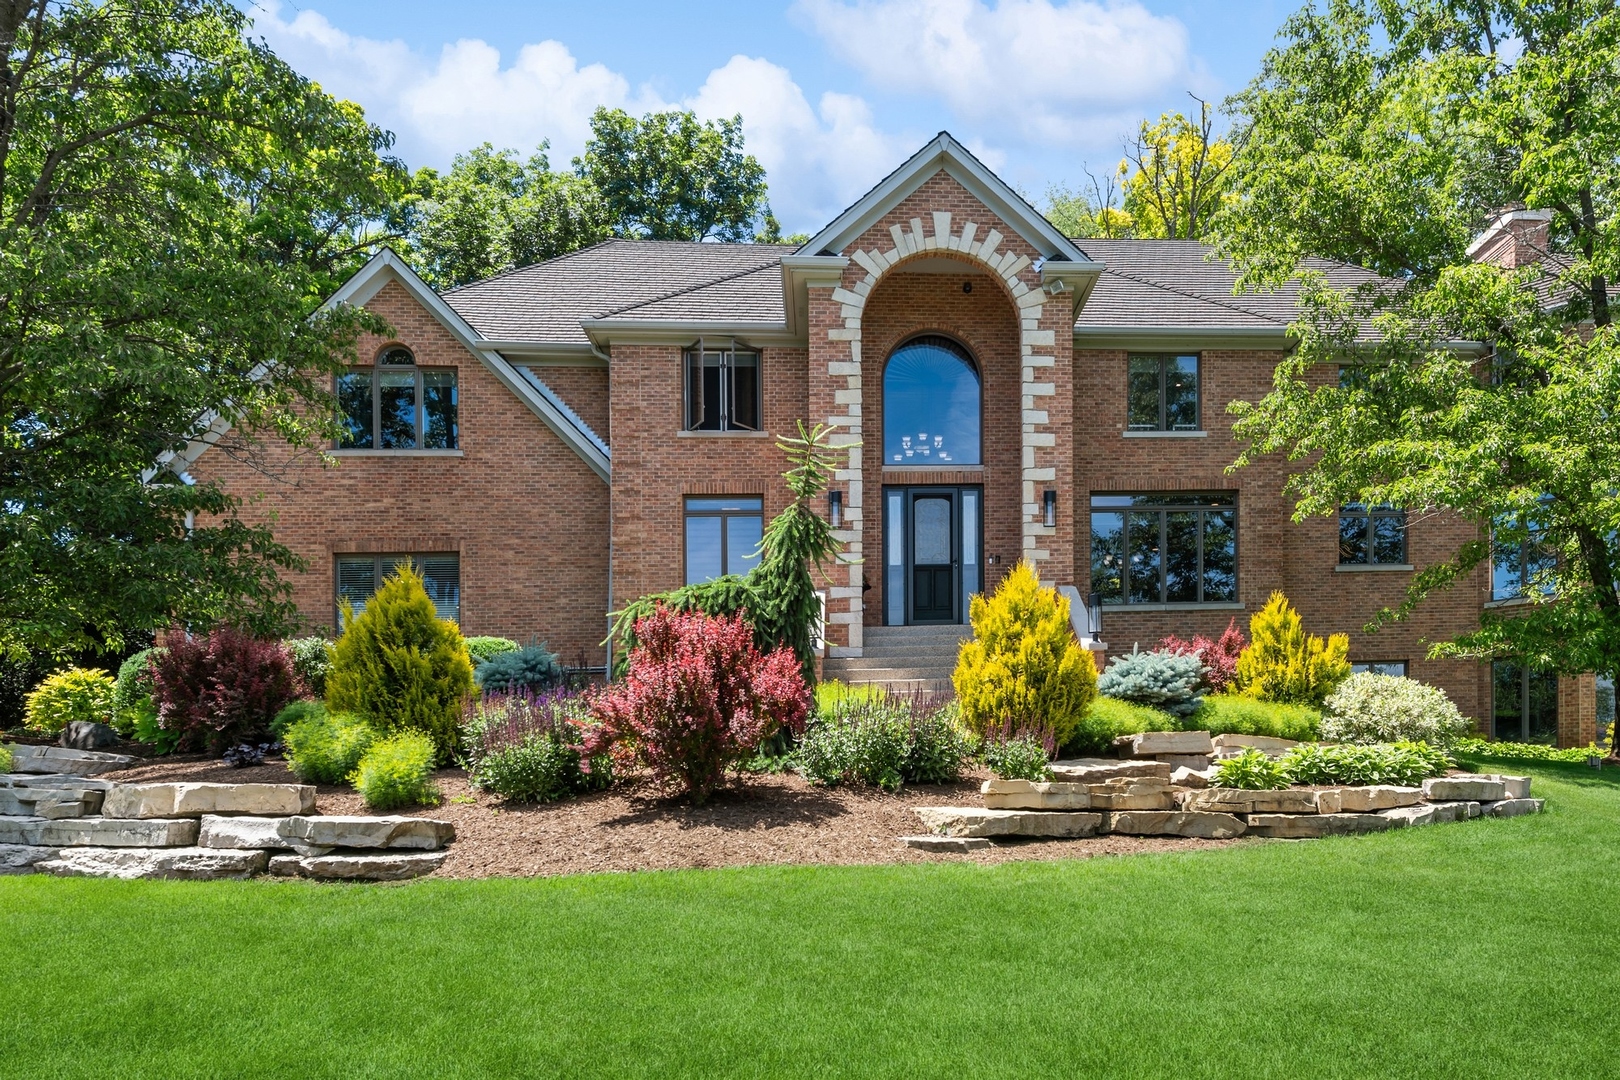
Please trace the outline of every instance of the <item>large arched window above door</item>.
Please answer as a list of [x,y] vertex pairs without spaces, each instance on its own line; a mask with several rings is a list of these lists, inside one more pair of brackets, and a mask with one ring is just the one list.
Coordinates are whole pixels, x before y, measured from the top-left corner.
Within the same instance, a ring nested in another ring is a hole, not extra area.
[[911,339],[891,354],[884,371],[883,394],[884,426],[884,462],[891,466],[927,465],[949,467],[981,464],[981,380],[975,364],[965,349],[945,337],[929,336]]

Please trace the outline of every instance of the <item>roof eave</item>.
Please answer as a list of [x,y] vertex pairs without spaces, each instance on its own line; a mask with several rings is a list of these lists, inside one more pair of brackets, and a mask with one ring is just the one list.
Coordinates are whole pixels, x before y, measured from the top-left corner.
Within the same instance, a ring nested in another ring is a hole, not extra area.
[[676,320],[610,317],[581,320],[580,325],[593,342],[600,346],[624,344],[686,345],[700,337],[732,337],[756,345],[803,346],[805,337],[794,335],[785,322],[725,320]]

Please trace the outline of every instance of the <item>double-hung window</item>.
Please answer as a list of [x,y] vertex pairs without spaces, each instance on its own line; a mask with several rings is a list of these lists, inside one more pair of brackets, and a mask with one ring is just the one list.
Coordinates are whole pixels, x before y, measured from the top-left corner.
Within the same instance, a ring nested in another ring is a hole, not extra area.
[[1404,510],[1387,506],[1368,507],[1357,503],[1342,506],[1339,513],[1339,565],[1403,565],[1407,563],[1406,518]]
[[745,575],[757,564],[763,529],[762,499],[735,497],[688,497],[684,503],[686,584],[696,584],[729,574]]
[[342,626],[342,607],[347,601],[354,615],[359,615],[388,575],[399,565],[408,564],[421,576],[428,596],[433,602],[439,618],[460,621],[459,555],[455,554],[357,554],[335,556],[337,617],[335,625]]
[[1130,355],[1128,362],[1128,430],[1135,431],[1191,432],[1200,430],[1199,387],[1199,357],[1195,355]]
[[337,376],[336,389],[343,425],[338,449],[395,450],[452,450],[458,448],[458,398],[456,369],[418,367],[411,351],[398,345],[384,350],[373,367],[353,367]]
[[1092,589],[1100,594],[1103,604],[1186,604],[1235,602],[1237,569],[1236,496],[1233,492],[1177,493],[1132,495],[1094,494],[1091,500],[1091,553]]
[[685,428],[694,431],[757,431],[761,429],[761,405],[760,354],[756,351],[740,349],[733,343],[725,348],[711,347],[701,342],[685,352]]

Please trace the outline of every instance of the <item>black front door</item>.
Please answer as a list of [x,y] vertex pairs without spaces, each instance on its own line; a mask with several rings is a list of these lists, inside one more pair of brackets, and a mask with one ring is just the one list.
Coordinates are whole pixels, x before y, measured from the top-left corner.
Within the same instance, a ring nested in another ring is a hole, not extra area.
[[959,559],[957,549],[959,502],[957,492],[952,490],[924,490],[910,492],[908,509],[911,555],[910,623],[957,623],[957,590]]

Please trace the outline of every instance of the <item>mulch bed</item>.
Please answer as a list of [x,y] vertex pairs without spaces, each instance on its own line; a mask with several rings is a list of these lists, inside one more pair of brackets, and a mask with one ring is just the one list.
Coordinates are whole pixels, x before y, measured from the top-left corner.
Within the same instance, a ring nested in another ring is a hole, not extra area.
[[[912,807],[930,805],[979,805],[978,784],[989,774],[977,773],[957,784],[909,787],[894,795],[867,788],[821,788],[790,774],[749,776],[697,806],[664,796],[648,782],[620,782],[610,791],[549,804],[512,805],[470,788],[463,771],[449,768],[436,774],[446,801],[438,807],[408,813],[454,822],[458,833],[441,877],[536,876],[595,872],[795,864],[852,865],[954,861],[987,864],[1213,848],[1244,842],[1117,836],[1073,840],[1015,841],[964,854],[924,853],[903,846],[897,838],[924,831]],[[237,770],[210,758],[159,760],[106,776],[121,782],[193,781],[275,783],[298,782],[280,760]],[[345,787],[318,787],[318,811],[324,814],[367,814],[358,794]]]

